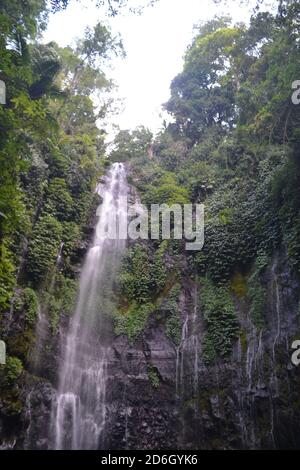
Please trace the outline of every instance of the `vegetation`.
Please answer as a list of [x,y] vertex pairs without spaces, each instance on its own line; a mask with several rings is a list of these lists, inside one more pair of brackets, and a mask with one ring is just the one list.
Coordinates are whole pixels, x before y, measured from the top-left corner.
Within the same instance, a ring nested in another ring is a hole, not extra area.
[[[286,250],[290,261],[298,273],[300,264],[299,160],[299,131],[300,107],[292,103],[292,83],[300,76],[298,36],[299,1],[281,1],[274,12],[264,11],[264,4],[253,13],[249,25],[233,24],[230,18],[216,18],[198,28],[195,37],[186,53],[182,72],[171,83],[171,98],[164,105],[172,119],[151,142],[148,130],[140,128],[135,132],[120,132],[116,139],[118,154],[128,155],[132,180],[145,204],[205,203],[205,242],[202,252],[185,252],[184,244],[175,240],[168,243],[164,257],[174,263],[180,278],[201,276],[201,302],[206,328],[204,352],[207,361],[228,355],[238,334],[239,328],[232,298],[248,303],[253,324],[259,329],[264,327],[265,290],[262,273],[276,250]],[[139,301],[153,301],[161,295],[153,285],[152,261],[161,241],[152,240],[144,244],[140,262],[140,277],[136,274],[137,285],[132,284],[132,268],[125,265],[122,276],[132,293],[126,292],[125,297],[141,296]],[[180,340],[180,318],[176,313],[176,301],[166,322],[166,333],[177,345]],[[170,287],[167,275],[162,292],[165,297]],[[142,249],[133,245],[128,253]]]
[[5,369],[5,373],[6,381],[11,384],[12,383],[16,381],[21,374],[23,370],[23,366],[21,361],[18,358],[14,357],[8,357],[6,363]]
[[116,317],[115,332],[118,336],[122,334],[127,336],[129,340],[133,340],[137,338],[144,330],[146,326],[149,315],[154,311],[155,307],[152,303],[147,303],[139,304],[133,301],[127,309],[120,310]]
[[[68,1],[57,1],[47,2],[43,0],[9,1],[3,0],[0,6],[0,79],[6,83],[6,104],[0,106],[0,338],[6,341],[8,355],[6,367],[0,371],[1,379],[0,408],[9,413],[17,414],[21,411],[24,400],[20,398],[19,380],[32,372],[31,359],[35,346],[38,312],[40,307],[47,320],[49,335],[55,337],[61,320],[71,314],[76,297],[77,285],[77,265],[82,259],[82,242],[87,237],[86,230],[95,209],[94,188],[106,165],[103,124],[109,107],[109,93],[112,89],[112,84],[103,71],[111,56],[124,54],[120,38],[111,36],[110,30],[100,23],[86,31],[73,47],[59,47],[56,43],[41,44],[39,33],[46,27],[49,10],[55,11],[67,5]],[[96,94],[101,97],[102,107],[97,110],[91,97]],[[115,1],[111,4],[117,7],[124,3]],[[49,344],[45,344],[43,348],[48,355]]]
[[160,383],[160,379],[158,374],[155,368],[151,365],[149,365],[148,368],[148,377],[152,387],[154,388],[158,388]]
[[239,330],[237,317],[230,294],[229,289],[224,286],[220,287],[216,287],[209,279],[202,279],[201,284],[201,290],[200,299],[206,325],[206,331],[203,354],[206,361],[211,363],[217,356],[226,357],[231,351],[233,341],[238,337]]
[[166,323],[166,335],[175,343],[178,347],[181,341],[182,322],[180,314],[179,303],[179,296],[181,289],[180,284],[175,284],[170,291],[169,295],[162,305],[163,309],[168,312],[168,317]]
[[[155,137],[144,125],[132,130],[120,129],[108,155],[103,124],[109,110],[113,83],[104,72],[112,55],[124,56],[122,41],[100,22],[87,30],[74,46],[62,47],[55,43],[41,44],[39,33],[46,27],[49,11],[56,12],[66,7],[70,0],[2,0],[0,6],[0,77],[7,85],[7,103],[0,107],[0,337],[7,342],[8,357],[6,366],[0,372],[4,399],[0,407],[17,414],[22,407],[18,386],[23,377],[30,374],[30,357],[34,347],[38,313],[41,306],[48,325],[49,340],[56,344],[59,330],[72,312],[76,298],[78,272],[90,235],[90,223],[99,199],[94,193],[95,185],[111,161],[127,162],[131,182],[136,188],[143,204],[168,204],[205,203],[205,243],[202,252],[187,252],[182,240],[138,240],[128,246],[115,287],[118,304],[114,317],[116,335],[127,335],[131,343],[144,333],[152,314],[176,348],[181,344],[182,315],[179,295],[195,282],[199,285],[198,312],[204,323],[203,360],[209,364],[229,357],[235,341],[240,337],[243,354],[247,349],[247,334],[239,323],[235,307],[236,302],[248,306],[252,324],[259,331],[265,327],[264,311],[266,302],[265,269],[277,250],[285,251],[296,273],[300,275],[300,132],[300,107],[291,103],[292,83],[300,77],[299,21],[300,3],[295,0],[279,0],[277,11],[255,10],[248,25],[234,24],[229,17],[216,18],[198,27],[185,55],[183,69],[172,81],[170,97],[164,107],[170,118]],[[98,5],[106,5],[109,15],[116,15],[121,7],[128,6],[127,0],[98,0]],[[159,372],[150,364],[147,377],[154,388],[160,385]],[[107,310],[116,310],[110,304],[114,299],[103,299]],[[100,95],[102,106],[96,108],[93,99]]]

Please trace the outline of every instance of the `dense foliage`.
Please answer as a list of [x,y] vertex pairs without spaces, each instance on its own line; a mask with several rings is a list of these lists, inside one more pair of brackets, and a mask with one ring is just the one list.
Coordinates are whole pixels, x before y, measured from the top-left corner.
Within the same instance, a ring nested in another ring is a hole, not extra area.
[[[204,349],[205,359],[209,361],[229,355],[239,330],[233,299],[238,298],[246,300],[254,328],[264,328],[265,291],[262,274],[272,256],[279,249],[287,252],[291,263],[299,273],[300,248],[300,185],[299,133],[300,107],[292,103],[292,83],[300,77],[299,21],[300,5],[297,1],[280,1],[274,13],[263,11],[263,5],[254,12],[249,24],[233,24],[230,18],[217,18],[199,27],[192,43],[186,52],[183,70],[171,83],[171,96],[165,106],[172,119],[150,143],[148,130],[139,128],[138,132],[121,131],[116,139],[117,153],[126,155],[131,173],[131,181],[137,188],[143,203],[205,203],[205,241],[203,250],[195,253],[185,251],[183,242],[174,241],[168,242],[165,257],[175,260],[180,275],[173,279],[173,286],[183,276],[200,277],[200,310],[205,322],[206,331]],[[145,258],[141,262],[144,275],[135,274],[134,292],[144,291],[146,285],[151,285],[151,262]],[[167,333],[178,346],[180,339],[181,320],[173,303],[172,314],[167,323]],[[146,250],[154,251],[160,248],[158,241],[149,241]],[[167,276],[162,293],[167,298],[171,281]],[[128,266],[122,276],[131,282],[132,272]]]
[[[292,83],[300,77],[299,21],[300,2],[281,0],[274,14],[258,8],[247,25],[233,24],[230,18],[217,18],[199,27],[186,53],[183,70],[172,82],[170,99],[164,106],[170,117],[156,137],[142,125],[134,130],[120,130],[110,153],[111,161],[124,161],[128,164],[130,182],[136,187],[143,204],[166,204],[205,203],[205,245],[201,252],[187,252],[182,240],[138,241],[130,245],[122,264],[117,290],[119,305],[115,315],[115,333],[127,335],[132,342],[143,332],[151,315],[164,326],[166,335],[176,348],[180,347],[183,322],[180,298],[186,284],[199,283],[198,315],[202,316],[205,332],[202,357],[209,363],[228,356],[240,331],[234,302],[243,299],[247,304],[253,326],[257,331],[264,328],[265,289],[262,275],[270,259],[279,248],[285,250],[296,272],[300,271],[300,174],[299,141],[300,107],[292,103]],[[50,8],[54,12],[66,7],[69,0],[46,1],[42,0],[10,1],[2,0],[0,4],[0,79],[6,83],[7,101],[0,110],[0,337],[7,342],[8,358],[6,367],[1,370],[1,385],[5,403],[12,414],[20,412],[19,383],[30,368],[30,355],[34,347],[36,319],[41,312],[46,316],[53,337],[57,334],[60,321],[72,313],[76,295],[78,268],[88,241],[90,220],[95,208],[94,187],[106,165],[104,133],[100,128],[110,104],[102,100],[103,106],[96,108],[92,97],[107,94],[114,86],[102,70],[112,54],[124,54],[121,42],[101,23],[87,30],[74,47],[59,47],[56,43],[40,44],[38,35],[45,27]],[[100,1],[114,15],[128,2],[124,0]],[[150,365],[148,374],[152,387],[158,387],[161,379]]]
[[[60,48],[56,43],[44,44],[39,43],[39,32],[45,27],[48,15],[47,2],[40,0],[21,1],[2,1],[0,7],[0,79],[5,82],[7,93],[5,105],[0,106],[0,337],[6,341],[8,357],[6,369],[2,372],[7,378],[0,382],[10,384],[20,379],[23,366],[28,369],[35,341],[36,319],[40,311],[46,315],[52,334],[56,334],[60,316],[70,314],[76,295],[76,266],[82,259],[82,240],[87,238],[87,230],[95,208],[94,190],[99,177],[103,172],[105,164],[104,133],[98,125],[104,120],[108,107],[107,98],[101,100],[104,106],[96,108],[91,95],[107,96],[113,85],[103,72],[103,65],[112,55],[124,53],[119,38],[115,38],[105,26],[99,23],[94,28],[86,29],[85,34],[74,47]],[[54,11],[68,2],[51,2]],[[18,386],[10,396],[13,405],[17,399]],[[20,408],[11,406],[17,412]]]

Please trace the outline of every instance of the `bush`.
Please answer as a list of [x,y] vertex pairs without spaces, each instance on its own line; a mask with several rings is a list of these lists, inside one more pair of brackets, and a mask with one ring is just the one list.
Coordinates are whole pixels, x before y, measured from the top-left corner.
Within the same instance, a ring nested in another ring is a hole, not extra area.
[[38,299],[36,294],[34,290],[30,288],[25,288],[23,292],[23,304],[25,312],[25,318],[27,323],[31,326],[35,325],[38,308]]
[[6,360],[5,371],[5,375],[6,381],[10,384],[14,383],[19,377],[21,374],[23,370],[23,366],[21,360],[16,357],[12,357],[8,356]]
[[160,383],[160,379],[157,371],[152,365],[148,365],[148,377],[151,384],[153,388],[158,388]]
[[74,202],[67,188],[66,182],[61,178],[54,178],[49,185],[47,198],[47,202],[45,207],[45,211],[57,218],[60,221],[67,221],[72,219],[73,213]]
[[12,256],[10,252],[6,246],[4,242],[1,247],[0,266],[0,310],[3,311],[9,307],[9,302],[12,297],[15,280],[14,274],[15,270],[12,260]]
[[56,260],[61,242],[62,230],[61,224],[51,215],[43,215],[34,228],[32,239],[29,244],[27,269],[32,278],[35,283],[40,283],[54,264]]
[[155,185],[150,185],[146,187],[146,192],[143,198],[143,202],[149,205],[154,204],[166,204],[170,206],[174,204],[189,204],[189,195],[187,189],[179,185],[178,184],[175,179],[173,175],[165,175],[158,179]]
[[141,305],[133,302],[126,311],[120,312],[116,315],[115,322],[115,331],[116,335],[125,335],[131,340],[133,340],[143,332],[146,326],[149,315],[153,312],[155,308],[153,304],[148,303]]
[[147,246],[139,243],[134,244],[129,250],[123,262],[119,278],[120,287],[122,296],[126,297],[129,301],[133,300],[140,304],[147,303],[159,293],[165,285],[167,273],[164,260],[164,256],[167,246],[167,241],[163,241],[153,255]]
[[231,353],[233,341],[238,337],[239,328],[237,317],[229,290],[226,286],[216,286],[209,279],[205,278],[201,282],[200,300],[203,311],[206,328],[205,340],[203,345],[204,351],[204,358],[209,363],[213,358],[218,356],[225,357]]

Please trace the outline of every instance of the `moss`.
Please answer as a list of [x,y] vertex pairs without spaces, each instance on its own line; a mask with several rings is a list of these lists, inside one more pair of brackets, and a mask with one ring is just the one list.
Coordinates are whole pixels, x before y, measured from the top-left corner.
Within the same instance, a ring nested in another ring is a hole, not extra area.
[[219,212],[218,216],[220,221],[223,225],[226,225],[230,223],[232,216],[232,212],[233,212],[232,208],[224,208],[223,210]]
[[133,340],[141,334],[145,328],[147,323],[148,318],[150,313],[154,311],[155,307],[153,304],[149,303],[143,304],[139,304],[136,302],[132,302],[127,309],[119,309],[119,310],[115,318],[115,334],[118,335],[124,334],[131,340]]
[[240,332],[240,337],[241,347],[243,355],[245,355],[247,352],[248,347],[247,340],[247,336],[245,330],[241,329]]
[[254,325],[257,329],[262,329],[265,323],[264,318],[264,311],[266,299],[266,291],[262,286],[260,282],[259,276],[257,271],[253,271],[255,272],[249,277],[248,282],[248,296],[250,300],[250,313],[252,321]]
[[27,361],[35,339],[34,331],[30,328],[26,328],[22,333],[19,332],[10,337],[8,341],[8,347],[11,354],[17,356],[23,360],[25,364]]
[[246,282],[245,278],[240,272],[236,272],[232,278],[231,283],[231,289],[235,294],[238,298],[243,298],[246,296],[247,292]]

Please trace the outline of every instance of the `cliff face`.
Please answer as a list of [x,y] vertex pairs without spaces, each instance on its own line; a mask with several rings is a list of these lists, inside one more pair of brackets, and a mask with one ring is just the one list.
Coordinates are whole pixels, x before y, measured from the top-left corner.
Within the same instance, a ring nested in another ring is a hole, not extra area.
[[[231,356],[223,360],[219,359],[209,366],[203,360],[204,319],[201,309],[201,287],[188,278],[184,278],[180,301],[182,328],[181,342],[178,347],[166,336],[164,326],[166,312],[162,309],[151,315],[144,333],[132,343],[124,336],[115,337],[110,350],[106,399],[107,405],[105,441],[101,446],[111,449],[211,449],[300,448],[300,404],[299,400],[300,372],[291,362],[291,342],[300,336],[298,307],[299,295],[299,283],[283,253],[277,253],[263,272],[262,283],[266,293],[264,313],[264,327],[260,330],[254,327],[246,299],[235,296],[234,300],[240,327],[239,338],[234,344]],[[25,405],[19,422],[23,427],[10,426],[10,436],[6,435],[6,445],[16,442],[17,447],[44,449],[49,445],[48,434],[52,400],[56,396],[49,377],[44,379],[31,378],[24,387],[22,395]]]
[[[207,367],[202,360],[203,320],[200,309],[195,307],[195,284],[186,280],[181,302],[182,309],[183,333],[180,346],[176,348],[165,335],[161,325],[162,317],[152,317],[142,338],[132,346],[123,338],[117,338],[113,345],[111,361],[108,404],[109,412],[108,445],[113,448],[183,448],[213,449],[218,448],[299,448],[299,394],[300,376],[299,371],[291,362],[291,344],[299,332],[298,295],[299,285],[284,256],[277,254],[263,276],[263,283],[267,293],[267,302],[265,306],[265,328],[259,332],[252,324],[247,303],[236,298],[236,308],[238,312],[241,332],[230,358]],[[154,387],[149,379],[149,363],[157,375],[160,384]],[[201,287],[197,295],[201,296]]]

